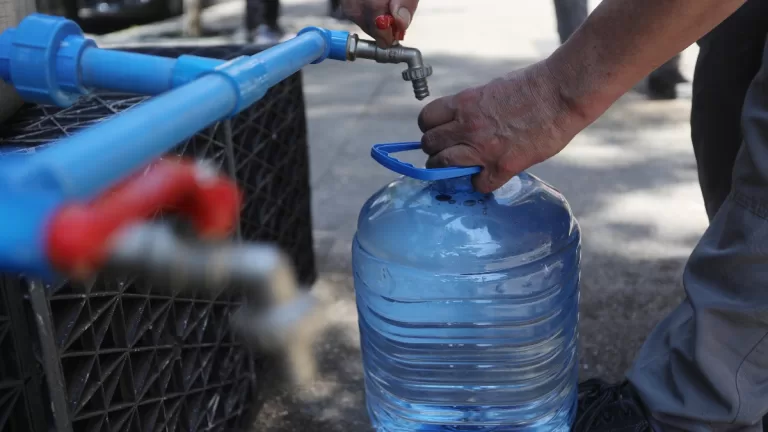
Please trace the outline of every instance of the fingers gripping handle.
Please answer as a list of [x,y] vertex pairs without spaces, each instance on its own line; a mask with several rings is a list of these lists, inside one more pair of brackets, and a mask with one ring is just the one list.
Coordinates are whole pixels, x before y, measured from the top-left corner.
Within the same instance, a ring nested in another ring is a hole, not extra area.
[[235,183],[217,173],[212,169],[191,161],[175,160],[162,160],[151,165],[143,172],[124,182],[93,202],[70,204],[60,209],[53,217],[48,227],[47,248],[49,258],[56,268],[70,276],[81,276],[86,277],[103,265],[109,253],[110,244],[115,234],[127,226],[152,217],[159,211],[177,211],[190,219],[202,237],[223,237],[229,234],[236,224],[240,206],[240,194]]

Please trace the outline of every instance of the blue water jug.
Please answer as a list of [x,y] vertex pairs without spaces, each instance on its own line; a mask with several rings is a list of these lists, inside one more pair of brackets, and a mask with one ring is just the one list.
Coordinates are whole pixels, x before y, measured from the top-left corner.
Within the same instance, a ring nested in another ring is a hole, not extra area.
[[474,192],[470,179],[480,168],[419,169],[395,159],[390,153],[420,148],[418,143],[375,145],[372,154],[381,164],[403,175],[373,195],[362,208],[353,247],[353,262],[368,411],[375,429],[380,432],[446,431],[503,432],[553,432],[570,430],[577,403],[577,336],[580,266],[580,231],[563,195],[532,175],[522,173],[491,194]]

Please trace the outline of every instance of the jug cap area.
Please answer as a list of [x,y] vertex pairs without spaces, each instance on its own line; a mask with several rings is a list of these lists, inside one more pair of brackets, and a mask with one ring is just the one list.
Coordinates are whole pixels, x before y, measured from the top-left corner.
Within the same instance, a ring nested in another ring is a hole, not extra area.
[[466,167],[458,167],[436,168],[431,169],[414,167],[412,164],[401,161],[390,155],[394,153],[421,149],[421,142],[402,142],[400,143],[391,143],[374,145],[371,152],[371,156],[383,166],[399,174],[420,180],[429,181],[435,181],[470,176],[481,172],[482,168],[478,166]]

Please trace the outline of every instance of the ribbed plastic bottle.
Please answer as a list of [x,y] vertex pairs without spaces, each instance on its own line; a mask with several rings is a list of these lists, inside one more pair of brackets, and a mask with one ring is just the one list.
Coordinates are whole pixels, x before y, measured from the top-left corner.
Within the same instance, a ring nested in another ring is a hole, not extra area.
[[563,195],[530,174],[520,174],[492,194],[481,194],[472,189],[471,178],[480,168],[419,169],[395,159],[390,153],[420,148],[418,142],[375,145],[371,155],[383,165],[403,175],[372,196],[362,208],[353,247],[353,262],[368,411],[377,432],[452,431],[495,432],[569,432],[575,414],[578,373],[577,342],[580,248],[580,230]]

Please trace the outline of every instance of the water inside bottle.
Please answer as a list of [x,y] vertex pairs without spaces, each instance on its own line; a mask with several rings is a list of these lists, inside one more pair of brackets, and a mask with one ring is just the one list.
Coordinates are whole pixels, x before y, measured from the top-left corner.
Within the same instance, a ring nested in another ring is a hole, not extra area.
[[404,177],[392,183],[373,196],[362,209],[353,248],[354,275],[361,336],[368,410],[377,432],[429,431],[520,432],[568,431],[575,415],[577,378],[577,340],[580,240],[578,227],[562,195],[533,176],[522,174],[491,195],[473,192],[469,178],[425,182]]

